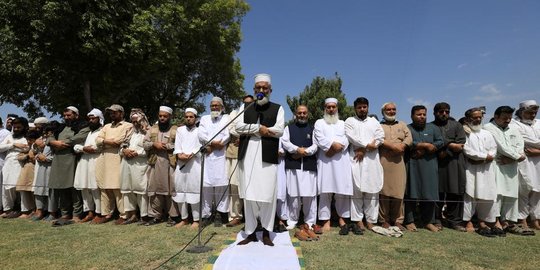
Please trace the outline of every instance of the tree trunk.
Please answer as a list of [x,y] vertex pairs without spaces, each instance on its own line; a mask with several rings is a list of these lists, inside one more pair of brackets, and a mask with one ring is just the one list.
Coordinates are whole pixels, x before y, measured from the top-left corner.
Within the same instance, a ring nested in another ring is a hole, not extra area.
[[84,84],[84,91],[83,91],[86,110],[88,112],[92,110],[91,95],[91,85],[89,80],[85,75]]

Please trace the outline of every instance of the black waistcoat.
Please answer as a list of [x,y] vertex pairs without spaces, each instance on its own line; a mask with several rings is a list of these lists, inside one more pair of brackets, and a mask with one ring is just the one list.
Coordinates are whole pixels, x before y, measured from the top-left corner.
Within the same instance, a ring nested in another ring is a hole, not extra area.
[[[313,144],[312,140],[313,128],[310,124],[301,124],[295,123],[288,126],[289,130],[290,138],[291,143],[299,147],[307,148]],[[285,168],[288,169],[301,169],[301,168],[305,171],[317,171],[317,163],[316,154],[299,159],[293,159],[291,154],[287,152],[285,159]],[[302,166],[302,162],[303,164],[303,169]]]
[[[259,120],[259,124],[263,125],[267,127],[271,127],[275,125],[280,105],[270,102],[262,106],[256,105],[256,104],[248,108],[244,113],[244,123],[249,124],[257,124],[257,120]],[[262,147],[262,161],[273,164],[278,164],[278,156],[279,138],[269,137],[261,137]],[[241,135],[240,139],[238,156],[238,160],[243,160],[246,152],[250,136],[251,135]]]

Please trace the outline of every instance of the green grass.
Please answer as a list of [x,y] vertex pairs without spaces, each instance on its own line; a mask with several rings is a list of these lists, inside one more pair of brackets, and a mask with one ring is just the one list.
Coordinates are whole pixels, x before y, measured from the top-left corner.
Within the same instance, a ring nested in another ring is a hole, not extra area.
[[[369,232],[362,236],[349,235],[344,237],[339,235],[335,227],[331,232],[323,234],[318,242],[300,242],[305,260],[306,269],[405,269],[540,269],[540,235],[529,237],[509,235],[505,238],[487,238],[474,234],[462,233],[446,229],[439,233],[432,233],[425,230],[415,233],[407,233],[401,238],[385,237]],[[12,220],[0,219],[0,247],[1,269],[153,269],[179,251],[196,234],[196,230],[187,228],[177,229],[167,227],[163,224],[147,227],[134,225],[116,226],[111,223],[100,225],[78,224],[55,228],[48,223],[17,219]],[[161,269],[201,269],[213,252],[198,254],[183,252],[164,265]],[[220,248],[226,240],[235,236],[239,228],[220,228],[208,227],[203,233],[202,239],[214,248]]]

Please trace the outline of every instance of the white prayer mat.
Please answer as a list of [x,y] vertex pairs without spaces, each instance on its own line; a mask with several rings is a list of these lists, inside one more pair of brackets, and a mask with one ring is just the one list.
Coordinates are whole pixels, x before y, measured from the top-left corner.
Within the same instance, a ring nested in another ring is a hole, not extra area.
[[278,233],[270,232],[270,236],[274,244],[274,247],[266,246],[262,243],[262,232],[257,232],[258,242],[252,242],[246,245],[237,245],[237,243],[248,237],[242,230],[237,236],[233,243],[225,246],[216,258],[209,258],[209,264],[205,265],[204,269],[224,270],[227,269],[241,270],[245,269],[254,270],[259,269],[270,270],[274,269],[287,270],[299,270],[304,268],[304,262],[298,241],[292,241],[288,232]]

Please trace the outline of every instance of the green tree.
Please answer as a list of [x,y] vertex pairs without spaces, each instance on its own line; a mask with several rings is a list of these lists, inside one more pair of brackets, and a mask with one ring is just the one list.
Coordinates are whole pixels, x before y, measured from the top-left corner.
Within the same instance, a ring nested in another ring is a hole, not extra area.
[[345,95],[342,91],[342,80],[336,72],[334,79],[333,77],[328,79],[318,76],[313,79],[310,85],[307,85],[301,93],[297,96],[292,97],[288,95],[286,97],[287,103],[294,115],[295,110],[298,105],[306,105],[310,111],[309,122],[312,124],[318,119],[322,118],[324,114],[324,102],[326,98],[333,97],[338,99],[338,108],[340,119],[345,119],[354,114],[353,106],[347,106],[347,102]]
[[41,108],[56,113],[71,104],[86,111],[94,107],[103,108],[113,103],[119,103],[127,108],[140,107],[151,116],[156,114],[159,106],[165,104],[177,108],[189,106],[201,107],[200,99],[210,94],[222,97],[229,108],[237,104],[243,92],[239,60],[236,56],[241,39],[240,21],[250,7],[242,0],[131,0],[121,1],[99,0],[88,1],[40,0],[29,1],[19,0],[5,0],[0,2],[0,103],[9,102],[22,107],[31,117],[40,114]]

